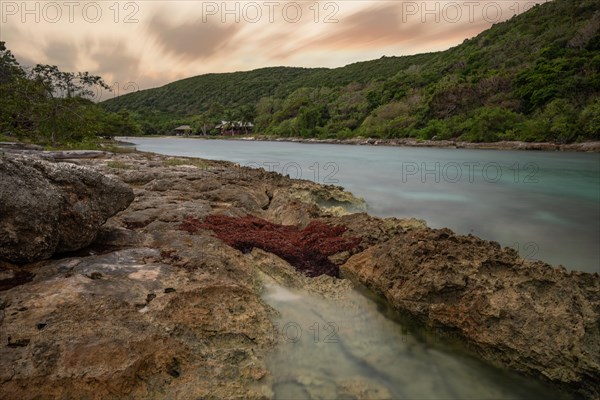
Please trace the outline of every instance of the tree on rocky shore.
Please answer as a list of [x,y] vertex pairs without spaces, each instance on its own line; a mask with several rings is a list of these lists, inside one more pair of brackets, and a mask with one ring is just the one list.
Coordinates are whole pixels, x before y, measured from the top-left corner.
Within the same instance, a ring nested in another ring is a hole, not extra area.
[[59,139],[70,139],[81,140],[88,129],[93,128],[95,117],[90,118],[85,109],[89,104],[88,98],[94,95],[93,88],[98,87],[109,90],[109,86],[98,76],[91,75],[87,72],[81,72],[77,73],[60,71],[57,66],[38,64],[29,71],[28,78],[40,86],[43,96],[43,101],[36,104],[44,117],[39,120],[40,125],[50,136],[51,144],[56,144]]
[[87,72],[62,72],[57,66],[40,64],[30,68],[21,66],[4,42],[0,42],[0,137],[7,136],[44,144],[60,145],[95,141],[98,136],[114,136],[118,134],[127,134],[138,133],[140,127],[121,112],[117,114],[105,111],[92,101],[96,88],[111,90],[101,77]]
[[33,89],[26,78],[25,72],[16,60],[13,54],[6,48],[5,43],[0,41],[0,135],[5,134],[13,135],[26,129],[31,126],[30,115],[26,112],[30,107],[32,97],[29,92],[29,89]]

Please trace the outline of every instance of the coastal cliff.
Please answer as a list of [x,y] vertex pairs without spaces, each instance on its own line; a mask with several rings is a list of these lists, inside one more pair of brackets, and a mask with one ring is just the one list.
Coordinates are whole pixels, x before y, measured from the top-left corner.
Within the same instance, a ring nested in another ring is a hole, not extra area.
[[[520,259],[515,251],[474,237],[457,235],[447,229],[428,229],[421,220],[381,219],[365,215],[366,204],[338,187],[320,185],[226,162],[162,156],[148,153],[108,154],[102,158],[68,160],[128,185],[136,196],[128,208],[111,217],[97,232],[91,245],[76,252],[59,254],[50,259],[17,265],[8,260],[0,261],[0,392],[3,398],[272,398],[272,379],[265,363],[266,354],[279,343],[270,321],[278,313],[261,299],[264,274],[275,276],[282,274],[280,266],[311,266],[310,275],[342,275],[384,297],[399,312],[468,343],[480,357],[491,363],[542,379],[562,389],[591,399],[600,396],[600,277],[596,274],[572,272]],[[280,244],[290,237],[304,249],[300,252]],[[315,259],[329,267],[318,271],[310,261]],[[324,277],[332,282],[349,284],[348,280]],[[244,229],[229,229],[237,220]]]

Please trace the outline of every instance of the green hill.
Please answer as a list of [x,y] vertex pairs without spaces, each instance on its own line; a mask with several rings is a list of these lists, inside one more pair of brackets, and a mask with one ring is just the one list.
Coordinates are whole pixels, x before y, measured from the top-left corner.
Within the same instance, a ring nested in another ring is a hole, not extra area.
[[320,68],[313,69],[280,67],[222,74],[208,74],[177,81],[159,88],[141,91],[105,101],[104,107],[112,111],[127,109],[141,124],[146,133],[166,133],[178,123],[189,123],[197,131],[222,119],[240,119],[254,121],[257,132],[282,136],[327,137],[347,137],[359,135],[374,137],[409,137],[443,139],[456,138],[472,141],[518,140],[567,142],[577,140],[600,139],[600,3],[596,0],[553,0],[501,23],[451,49],[441,52],[399,57],[387,57],[334,69]]

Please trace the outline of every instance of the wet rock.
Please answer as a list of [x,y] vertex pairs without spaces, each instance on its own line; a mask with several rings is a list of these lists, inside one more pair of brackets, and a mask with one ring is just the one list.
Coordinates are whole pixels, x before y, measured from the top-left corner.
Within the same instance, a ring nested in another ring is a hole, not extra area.
[[380,218],[371,216],[366,213],[355,213],[353,214],[345,215],[338,218],[325,218],[322,220],[332,224],[337,223],[347,227],[347,231],[344,235],[353,236],[357,236],[362,238],[360,245],[361,250],[365,249],[375,244],[384,242],[401,233],[413,230],[426,228],[426,223],[422,220],[412,218],[408,219],[386,218]]
[[89,278],[93,280],[100,279],[102,278],[102,274],[98,272],[92,272],[91,274],[87,275]]
[[311,278],[299,272],[287,262],[274,254],[255,248],[248,256],[255,268],[261,271],[261,279],[265,282],[275,282],[288,288],[301,289],[325,298],[339,300],[346,300],[345,296],[349,292],[353,290],[353,285],[348,279],[339,279],[326,275],[321,275],[315,278]]
[[360,378],[352,380],[344,380],[338,383],[337,399],[347,399],[349,400],[354,399],[358,400],[361,399],[392,399],[395,397],[384,387],[379,386],[363,378]]
[[34,274],[26,271],[14,270],[0,270],[0,291],[7,290],[17,286],[22,285],[30,281],[34,278]]
[[96,237],[98,229],[108,218],[127,207],[133,199],[133,191],[126,185],[116,179],[108,177],[93,170],[65,163],[52,163],[28,157],[4,155],[0,159],[0,226],[0,259],[20,263],[49,258],[53,253],[77,250],[89,245]]
[[24,143],[16,142],[0,142],[0,149],[5,150],[3,151],[18,150],[34,150],[39,151],[43,150],[43,147],[38,145]]
[[385,297],[395,309],[414,316],[429,326],[447,330],[463,338],[485,359],[534,376],[542,377],[565,387],[570,387],[591,398],[599,397],[600,389],[595,382],[600,382],[600,277],[596,274],[570,273],[539,262],[534,263],[520,259],[514,250],[501,248],[497,244],[469,236],[456,235],[450,230],[416,229],[396,234],[388,240],[351,257],[341,268],[343,273]]
[[115,226],[113,221],[111,219],[99,229],[97,236],[94,242],[94,246],[104,246],[108,248],[113,248],[113,250],[129,247],[134,247],[143,245],[144,235],[132,230],[123,228],[119,226]]

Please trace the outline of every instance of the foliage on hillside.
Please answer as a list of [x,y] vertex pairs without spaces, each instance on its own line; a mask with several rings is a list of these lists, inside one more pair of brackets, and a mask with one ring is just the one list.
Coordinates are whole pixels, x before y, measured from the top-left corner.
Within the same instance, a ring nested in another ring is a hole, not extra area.
[[600,4],[595,0],[556,0],[536,7],[521,15],[499,24],[454,48],[441,52],[402,57],[387,57],[334,69],[268,68],[245,72],[203,75],[175,82],[162,87],[125,95],[103,103],[106,109],[114,111],[126,109],[134,114],[146,134],[168,133],[177,124],[190,124],[198,134],[222,120],[254,120],[257,132],[281,136],[330,137],[344,138],[358,135],[373,137],[414,137],[424,139],[459,139],[472,141],[518,140],[568,142],[579,140],[600,139]]
[[4,42],[0,42],[0,140],[19,140],[55,146],[62,146],[86,143],[91,146],[100,137],[114,136],[123,132],[140,133],[140,128],[125,110],[115,113],[106,111],[89,99],[93,94],[93,89],[97,87],[109,88],[100,77],[86,73],[74,73],[61,71],[55,66],[39,64],[31,68],[23,68],[7,48]]

